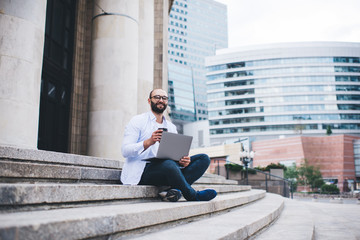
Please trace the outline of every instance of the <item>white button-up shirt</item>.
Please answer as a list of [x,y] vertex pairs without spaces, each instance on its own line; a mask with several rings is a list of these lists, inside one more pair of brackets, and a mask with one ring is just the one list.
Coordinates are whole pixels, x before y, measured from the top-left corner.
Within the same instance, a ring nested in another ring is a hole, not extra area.
[[[138,184],[140,180],[145,167],[146,163],[147,162],[142,160],[155,157],[158,151],[159,143],[157,142],[149,147],[144,151],[144,147],[143,142],[151,137],[153,132],[157,130],[158,126],[155,115],[150,111],[133,117],[130,121],[125,128],[124,137],[122,145],[122,154],[126,159],[125,163],[122,170],[121,177],[121,182],[124,184],[129,184],[134,185]],[[177,130],[175,125],[169,121],[167,121],[164,116],[163,121],[163,127],[167,128],[168,132],[177,133]]]

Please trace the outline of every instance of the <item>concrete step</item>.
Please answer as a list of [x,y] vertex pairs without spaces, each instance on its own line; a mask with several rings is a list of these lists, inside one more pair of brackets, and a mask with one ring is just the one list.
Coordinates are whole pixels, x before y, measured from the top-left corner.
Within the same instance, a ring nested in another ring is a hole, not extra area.
[[281,239],[304,240],[310,240],[314,239],[314,235],[315,227],[311,212],[309,210],[304,204],[295,200],[285,199],[284,209],[279,219],[262,232],[256,238],[256,240],[276,240]]
[[199,185],[195,183],[196,184],[192,185],[196,190],[213,189],[217,191],[219,193],[225,193],[234,192],[247,191],[251,190],[251,186],[241,185],[231,185],[227,184],[223,185],[215,184],[217,185],[201,184]]
[[123,165],[121,161],[70,154],[28,149],[21,149],[10,147],[6,147],[0,146],[0,182],[32,182],[36,181],[53,182],[87,182],[110,183],[120,183],[120,179],[121,169]]
[[39,150],[18,148],[5,146],[0,146],[0,160],[9,161],[27,162],[40,163],[51,163],[57,165],[85,166],[90,167],[95,167],[113,169],[121,169],[123,165],[123,161],[117,160],[102,158],[87,156],[56,152]]
[[[78,182],[89,183],[105,183],[112,184],[116,183],[120,184],[121,169],[109,169],[97,167],[78,166],[68,165],[62,165],[45,162],[47,163],[21,162],[0,160],[0,182],[37,182],[41,181],[46,182],[61,182],[74,183]],[[232,180],[226,180],[225,178],[209,177],[204,177],[195,182],[198,184],[220,184],[237,185],[237,182]]]
[[[236,207],[253,202],[262,198],[267,194],[261,190],[252,190],[235,193],[221,194],[213,200],[208,202],[193,202],[181,201],[174,203],[156,201],[152,202],[140,203],[117,204],[111,205],[73,208],[26,212],[4,213],[0,214],[0,235],[2,239],[79,239],[104,236],[116,236],[113,238],[132,235],[150,227],[156,228],[162,225],[182,221],[192,221],[194,217],[204,216]],[[265,208],[255,211],[257,204],[253,207],[249,206],[252,211],[247,211],[243,213],[244,215],[233,214],[236,222],[241,220],[245,221],[252,218],[256,221],[260,221],[255,218],[261,211],[265,211]]]
[[[185,239],[204,239],[208,240],[227,239],[237,239],[235,240],[247,239],[255,234],[260,230],[270,224],[279,216],[283,208],[284,198],[278,195],[268,193],[265,198],[245,207],[233,210],[227,213],[205,219],[203,219],[186,224],[182,224],[178,226],[168,229],[149,234],[145,234],[139,237],[130,238],[128,239],[146,240],[155,239],[159,240],[164,239],[180,240]],[[293,239],[287,237],[283,239]]]
[[0,160],[0,182],[22,182],[26,181],[31,182],[39,181],[54,182],[87,182],[110,183],[120,183],[120,169],[110,169],[90,167],[81,166],[63,165],[48,163],[20,162]]
[[[91,184],[70,184],[48,183],[35,183],[37,184],[23,183],[12,184],[6,183],[0,183],[0,211],[10,211],[23,209],[24,210],[29,210],[45,208],[49,209],[69,207],[68,204],[79,204],[83,203],[90,204],[95,204],[102,202],[142,199],[149,199],[158,198],[159,187],[151,186],[143,186]],[[246,191],[250,190],[250,186],[224,185],[194,185],[195,190],[202,190],[208,188],[214,189],[219,193],[224,193]]]
[[[4,184],[0,184],[0,211],[10,211],[13,209],[18,210],[22,207],[30,210],[42,208],[50,209],[55,208],[66,207],[66,204],[77,204],[84,203],[88,204],[107,201],[106,202],[112,201],[157,198],[158,194],[158,188],[154,186],[142,186],[91,184],[68,184],[46,183],[28,184],[24,183],[16,184]],[[33,208],[30,207],[34,204]]]
[[[34,182],[45,182],[78,183],[78,182],[87,183],[120,184],[120,180],[121,170],[123,165],[122,161],[85,156],[47,151],[26,149],[21,149],[10,147],[6,147],[0,146],[0,182],[7,183]],[[197,181],[197,184],[222,184],[237,185],[237,181],[227,180],[221,176],[210,174],[205,174],[202,178]]]
[[208,173],[205,173],[203,176],[203,177],[208,178],[214,178],[223,179],[227,179],[225,177],[220,175]]
[[238,182],[234,180],[228,180],[224,178],[220,178],[212,177],[214,178],[208,177],[203,177],[194,183],[199,184],[210,184],[208,183],[216,184],[227,185],[225,184],[232,185],[238,185]]
[[[84,183],[121,184],[120,179],[121,169],[109,169],[97,167],[78,166],[70,165],[60,165],[47,162],[43,163],[37,163],[24,161],[23,162],[0,160],[0,183],[36,183],[41,182],[50,183],[48,182],[57,183]],[[227,180],[225,178],[213,177],[208,176],[203,177],[195,183],[199,185],[213,185],[217,184],[226,185],[237,185],[237,181]]]

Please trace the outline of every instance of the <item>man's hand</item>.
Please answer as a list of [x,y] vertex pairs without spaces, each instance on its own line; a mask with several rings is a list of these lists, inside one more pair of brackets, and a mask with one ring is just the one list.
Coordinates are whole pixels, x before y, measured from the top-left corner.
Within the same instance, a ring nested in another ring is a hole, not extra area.
[[191,161],[190,162],[190,157],[188,156],[184,156],[184,158],[183,156],[179,162],[180,166],[185,167],[187,167],[189,165]]
[[160,142],[162,135],[163,130],[161,129],[159,129],[153,132],[151,137],[149,139],[145,140],[143,144],[144,146],[144,150],[145,150],[149,147],[157,142]]

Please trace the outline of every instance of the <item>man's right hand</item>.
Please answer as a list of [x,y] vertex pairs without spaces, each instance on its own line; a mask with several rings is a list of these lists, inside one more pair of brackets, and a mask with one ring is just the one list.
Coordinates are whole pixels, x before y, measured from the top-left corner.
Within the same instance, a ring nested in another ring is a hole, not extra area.
[[160,142],[162,135],[163,130],[161,129],[159,129],[155,131],[152,133],[152,135],[150,139],[151,139],[153,143],[151,145],[155,144],[155,142]]
[[149,147],[157,142],[160,142],[162,135],[163,130],[161,129],[159,129],[153,132],[151,137],[148,139],[144,141],[144,150],[145,150]]

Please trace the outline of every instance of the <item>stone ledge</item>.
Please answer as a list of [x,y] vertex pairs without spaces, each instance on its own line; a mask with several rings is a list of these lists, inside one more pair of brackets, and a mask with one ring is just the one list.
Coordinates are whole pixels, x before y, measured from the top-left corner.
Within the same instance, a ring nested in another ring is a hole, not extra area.
[[238,182],[234,180],[228,180],[220,178],[203,177],[201,178],[194,183],[199,184],[205,184],[203,183],[207,184],[210,180],[213,184],[220,184],[227,185],[225,184],[232,185],[238,185]]
[[197,185],[195,184],[193,185],[194,189],[199,190],[209,189],[208,188],[216,190],[219,193],[238,192],[243,191],[247,191],[251,190],[251,186],[241,185],[203,185],[205,184]]
[[268,225],[281,214],[284,203],[284,198],[278,195],[267,193],[266,197],[248,206],[230,211],[229,213],[223,214],[206,219],[187,224],[183,224],[170,229],[142,236],[134,239],[140,240],[165,239],[179,240],[188,239],[210,239],[208,240],[217,239],[237,239],[235,240],[247,239],[252,236],[261,229]]
[[0,184],[0,206],[11,205],[21,205],[55,203],[87,202],[96,201],[122,200],[126,199],[147,198],[154,198],[158,196],[158,188],[154,186],[140,186],[118,185],[108,185],[86,184],[51,184],[47,183],[35,184],[20,184]]
[[45,179],[48,181],[66,180],[79,181],[83,180],[86,181],[90,180],[109,181],[115,181],[120,183],[120,170],[79,166],[62,165],[42,164],[36,163],[22,162],[0,161],[0,177],[5,178],[21,181],[28,180],[36,181],[38,179]]
[[[29,182],[27,181],[35,182],[39,181],[58,182],[101,182],[107,183],[111,182],[120,184],[120,179],[121,171],[118,169],[112,169],[73,165],[65,165],[45,162],[45,163],[22,161],[16,161],[0,160],[0,182]],[[225,178],[211,177],[207,176],[200,179],[194,183],[200,185],[231,185],[229,186],[237,185],[237,181],[227,180]]]
[[[89,207],[30,212],[0,214],[0,235],[5,239],[12,239],[15,235],[20,239],[62,239],[65,235],[67,239],[80,239],[107,235],[141,228],[202,215],[224,210],[249,203],[255,201],[264,197],[266,193],[260,190],[253,190],[248,192],[234,193],[219,196],[213,200],[208,202],[190,202],[182,201],[174,203],[160,202],[142,203]],[[243,218],[244,215],[238,217]]]
[[[38,183],[34,184],[26,183],[10,184],[6,183],[0,184],[0,207],[6,207],[10,208],[15,206],[41,204],[67,204],[75,202],[78,203],[82,202],[89,203],[99,201],[108,201],[123,200],[136,199],[157,198],[159,189],[154,186],[146,186],[114,185],[84,184],[70,184],[48,183]],[[248,186],[212,185],[194,185],[195,190],[202,190],[208,188],[214,189],[219,193],[225,193],[245,191],[251,190]]]
[[34,162],[52,163],[72,165],[97,167],[106,168],[121,169],[124,163],[119,160],[108,159],[95,157],[87,156],[56,152],[39,150],[19,148],[12,147],[6,146],[0,146],[0,159],[31,161]]

